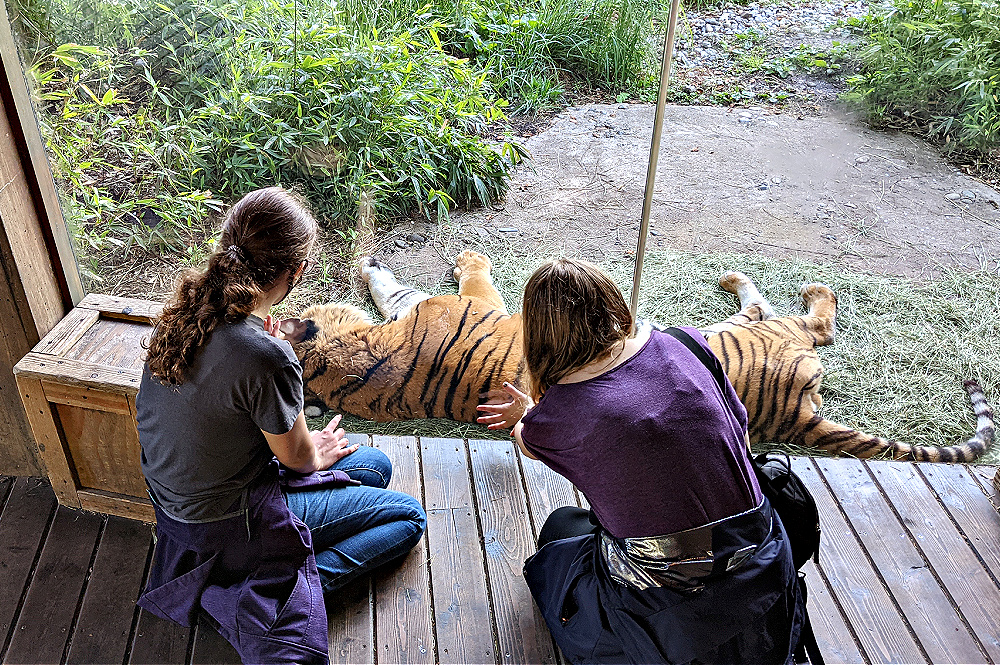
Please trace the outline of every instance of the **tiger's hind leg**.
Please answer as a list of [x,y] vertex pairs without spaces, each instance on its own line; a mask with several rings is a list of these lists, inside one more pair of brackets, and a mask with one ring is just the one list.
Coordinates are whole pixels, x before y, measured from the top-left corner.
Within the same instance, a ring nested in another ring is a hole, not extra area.
[[465,250],[456,257],[453,275],[459,286],[459,295],[477,297],[487,301],[499,312],[503,314],[508,313],[502,297],[493,284],[490,273],[492,266],[490,259],[483,254],[470,250]]
[[725,273],[720,277],[719,284],[725,290],[738,296],[740,301],[740,311],[725,321],[700,329],[707,336],[725,331],[737,325],[766,320],[771,318],[775,315],[772,307],[759,291],[751,279],[741,272],[730,271]]
[[386,321],[396,320],[405,316],[419,302],[429,299],[431,295],[399,283],[390,269],[384,264],[372,257],[363,257],[359,261],[362,279],[366,282],[373,300]]
[[816,346],[834,343],[837,300],[835,295],[829,287],[821,283],[809,283],[803,285],[800,290],[803,301],[808,310],[808,315],[801,317]]

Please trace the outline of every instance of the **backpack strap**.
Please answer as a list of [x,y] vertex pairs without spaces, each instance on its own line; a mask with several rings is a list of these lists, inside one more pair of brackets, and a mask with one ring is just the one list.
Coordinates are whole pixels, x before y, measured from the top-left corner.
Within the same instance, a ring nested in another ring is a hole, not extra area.
[[717,358],[710,354],[703,346],[699,344],[685,331],[675,327],[670,327],[661,330],[665,333],[673,337],[683,344],[711,372],[725,397],[726,391],[725,386],[726,381],[722,367]]
[[[807,601],[807,589],[804,575],[800,573],[797,582],[801,592],[801,599],[803,610],[803,623],[800,629],[800,638],[795,650],[794,662],[805,662],[807,657],[810,665],[824,665],[824,661],[820,652],[806,607]],[[724,373],[720,361],[694,340],[688,332],[675,327],[670,327],[661,330],[666,334],[670,335],[680,342],[711,372],[724,396],[726,394]],[[752,464],[758,467],[766,460],[766,453],[756,459],[750,457]],[[790,464],[786,463],[790,472]]]

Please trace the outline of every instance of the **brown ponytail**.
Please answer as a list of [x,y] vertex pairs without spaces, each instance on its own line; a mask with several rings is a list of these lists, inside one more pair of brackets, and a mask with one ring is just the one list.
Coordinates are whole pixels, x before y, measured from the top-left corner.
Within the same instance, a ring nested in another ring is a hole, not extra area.
[[261,296],[271,288],[286,271],[293,273],[306,260],[316,233],[317,225],[303,199],[278,186],[249,192],[231,208],[222,225],[222,234],[204,272],[193,271],[183,275],[174,296],[165,304],[150,339],[147,356],[151,374],[163,383],[178,385],[183,383],[199,349],[207,342],[214,329],[221,324],[236,322],[251,313]]

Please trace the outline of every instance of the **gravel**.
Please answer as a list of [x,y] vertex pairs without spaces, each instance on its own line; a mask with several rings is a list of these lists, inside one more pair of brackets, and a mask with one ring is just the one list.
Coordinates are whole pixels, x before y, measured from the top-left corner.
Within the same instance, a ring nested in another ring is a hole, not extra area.
[[754,31],[765,37],[771,46],[792,50],[802,44],[827,47],[835,40],[845,42],[850,41],[852,31],[841,23],[850,18],[860,18],[869,12],[869,3],[864,1],[848,2],[836,0],[803,4],[788,2],[758,2],[743,6],[717,7],[699,11],[690,9],[681,25],[675,56],[679,67],[711,67],[728,58],[728,50],[723,44],[736,36]]

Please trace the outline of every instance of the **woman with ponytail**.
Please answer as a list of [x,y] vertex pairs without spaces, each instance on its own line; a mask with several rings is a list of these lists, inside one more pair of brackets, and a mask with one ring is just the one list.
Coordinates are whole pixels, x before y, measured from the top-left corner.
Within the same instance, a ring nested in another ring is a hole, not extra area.
[[226,216],[216,250],[203,271],[186,274],[154,325],[136,406],[142,466],[157,518],[157,544],[147,587],[138,605],[157,615],[190,627],[200,618],[215,627],[236,648],[245,663],[327,663],[327,628],[323,597],[383,563],[403,557],[420,539],[425,525],[425,512],[413,496],[386,490],[392,466],[385,454],[368,446],[350,445],[337,415],[323,431],[309,431],[304,418],[302,367],[269,311],[295,287],[311,264],[309,255],[318,226],[301,199],[279,187],[252,191],[237,202]]

